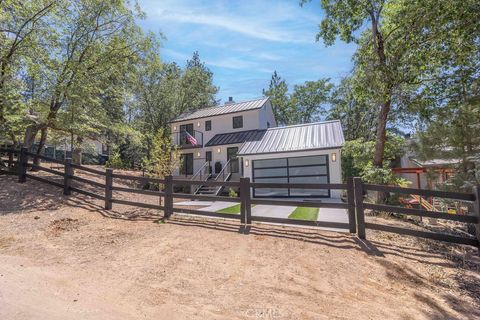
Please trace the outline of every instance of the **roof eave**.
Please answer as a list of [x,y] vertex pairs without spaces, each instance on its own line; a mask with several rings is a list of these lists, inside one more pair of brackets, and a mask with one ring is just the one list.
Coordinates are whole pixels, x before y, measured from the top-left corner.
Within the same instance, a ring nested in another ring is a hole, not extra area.
[[317,148],[306,149],[290,150],[275,151],[265,152],[245,153],[238,152],[238,156],[258,155],[273,154],[285,153],[298,152],[303,152],[316,151],[325,150],[342,149],[344,145],[339,145],[341,146],[336,146]]

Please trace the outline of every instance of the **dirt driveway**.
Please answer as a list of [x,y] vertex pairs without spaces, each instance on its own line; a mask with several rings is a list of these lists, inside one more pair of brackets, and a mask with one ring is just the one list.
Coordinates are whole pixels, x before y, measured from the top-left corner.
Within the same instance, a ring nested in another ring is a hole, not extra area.
[[474,248],[439,244],[407,237],[397,237],[378,232],[367,234],[370,242],[364,244],[347,234],[259,225],[253,226],[248,235],[240,233],[235,222],[194,219],[177,216],[165,223],[158,223],[156,212],[115,206],[113,211],[103,211],[101,203],[87,197],[78,196],[64,197],[59,189],[31,181],[18,185],[13,178],[0,176],[0,319],[238,319],[479,319],[480,284],[478,251]]

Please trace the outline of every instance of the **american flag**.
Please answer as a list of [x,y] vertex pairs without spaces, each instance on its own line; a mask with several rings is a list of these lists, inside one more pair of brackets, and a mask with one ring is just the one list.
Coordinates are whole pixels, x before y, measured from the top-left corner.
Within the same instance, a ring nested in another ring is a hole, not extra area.
[[185,132],[186,134],[186,141],[192,145],[195,146],[197,145],[197,141],[189,132]]

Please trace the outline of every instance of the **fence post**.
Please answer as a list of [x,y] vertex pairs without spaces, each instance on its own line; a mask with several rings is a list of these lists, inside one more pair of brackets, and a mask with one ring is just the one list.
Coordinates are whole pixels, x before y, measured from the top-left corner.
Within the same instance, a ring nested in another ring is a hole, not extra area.
[[245,189],[247,181],[247,178],[240,178],[240,222],[241,224],[245,224],[247,220],[246,221],[247,209],[247,200],[246,202],[247,194],[247,190]]
[[363,184],[360,177],[353,178],[354,188],[355,208],[356,214],[357,230],[357,234],[360,239],[366,239],[365,224],[365,220],[363,202]]
[[66,195],[70,195],[71,193],[71,183],[72,177],[74,173],[73,171],[73,167],[71,166],[72,160],[71,158],[67,158],[66,160],[65,158],[64,173],[64,190],[63,194]]
[[105,188],[105,204],[104,206],[106,210],[111,210],[112,208],[112,195],[113,175],[113,170],[112,168],[108,168],[106,169]]
[[165,177],[165,190],[164,211],[164,217],[169,218],[173,213],[173,176],[169,175]]
[[9,168],[13,167],[14,157],[14,151],[12,150],[8,152],[8,168]]
[[20,152],[20,156],[18,170],[18,181],[19,183],[23,183],[26,182],[26,176],[28,161],[28,155],[27,153],[28,149],[23,147],[22,147]]
[[474,212],[477,217],[477,223],[475,226],[476,232],[476,236],[479,241],[480,241],[480,186],[478,185],[473,188],[475,198],[474,207]]
[[354,185],[353,178],[353,177],[349,177],[347,180],[347,202],[349,206],[348,210],[349,222],[349,228],[350,233],[356,233],[356,226],[355,205]]
[[245,202],[246,222],[246,224],[250,225],[252,223],[251,212],[252,205],[251,204],[251,191],[250,178],[248,177],[246,178],[245,187],[246,193]]

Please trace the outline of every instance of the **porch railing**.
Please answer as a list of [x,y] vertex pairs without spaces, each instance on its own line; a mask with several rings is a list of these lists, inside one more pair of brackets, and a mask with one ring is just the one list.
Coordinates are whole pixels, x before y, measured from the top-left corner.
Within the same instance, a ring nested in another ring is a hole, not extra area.
[[[203,138],[203,133],[199,131],[194,130],[193,132],[181,131],[172,133],[172,136],[174,145],[178,146],[181,148],[189,148],[202,147],[204,143]],[[196,139],[196,144],[192,143],[191,139],[188,139],[189,134],[195,141]]]

